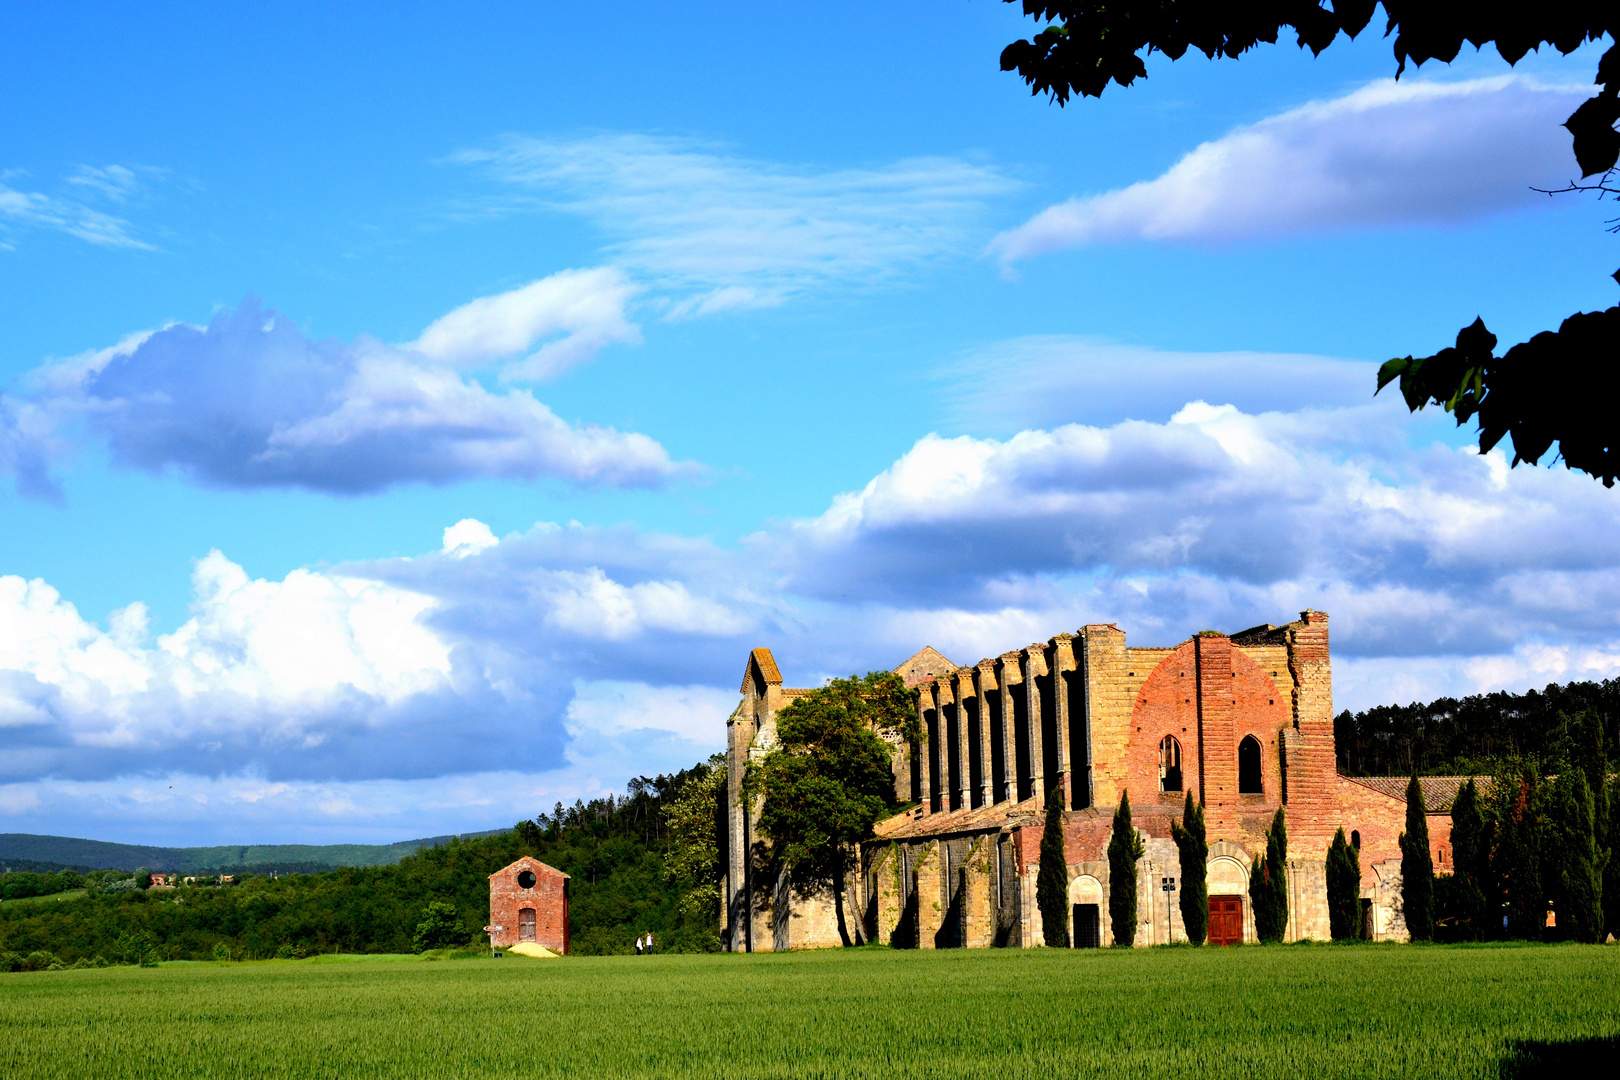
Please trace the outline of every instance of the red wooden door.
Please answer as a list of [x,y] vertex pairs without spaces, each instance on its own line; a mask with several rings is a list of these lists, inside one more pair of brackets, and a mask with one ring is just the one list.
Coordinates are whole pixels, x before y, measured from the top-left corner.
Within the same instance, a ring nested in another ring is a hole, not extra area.
[[1243,909],[1241,896],[1209,896],[1209,914],[1208,943],[1212,945],[1224,945],[1241,944],[1243,937]]

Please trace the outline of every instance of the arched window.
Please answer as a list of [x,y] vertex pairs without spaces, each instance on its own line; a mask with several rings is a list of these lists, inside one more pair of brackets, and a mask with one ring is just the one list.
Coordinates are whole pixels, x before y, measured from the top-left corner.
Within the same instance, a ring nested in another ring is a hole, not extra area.
[[1178,792],[1183,790],[1181,755],[1181,748],[1178,741],[1172,736],[1166,735],[1160,744],[1160,783],[1162,792]]
[[1351,846],[1359,851],[1361,844],[1361,838],[1358,830],[1353,830],[1351,836]]
[[1252,736],[1246,736],[1241,742],[1238,749],[1238,787],[1240,793],[1263,794],[1263,788],[1261,766],[1261,750],[1259,742]]

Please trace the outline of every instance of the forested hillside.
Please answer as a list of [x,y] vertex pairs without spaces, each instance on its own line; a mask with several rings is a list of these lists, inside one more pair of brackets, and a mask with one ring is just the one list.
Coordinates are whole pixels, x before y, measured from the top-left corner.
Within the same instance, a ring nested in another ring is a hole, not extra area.
[[16,901],[0,906],[0,960],[14,965],[31,953],[59,962],[213,958],[219,948],[235,959],[332,952],[407,952],[419,946],[416,930],[430,901],[448,902],[456,908],[455,930],[437,945],[481,943],[488,918],[488,875],[522,855],[531,855],[571,875],[571,935],[575,953],[632,952],[634,937],[651,929],[669,951],[709,951],[718,948],[714,831],[721,768],[711,762],[676,774],[632,781],[628,794],[562,807],[498,834],[452,840],[386,866],[350,867],[313,874],[239,875],[235,883],[142,889],[128,876],[97,882],[81,897],[59,901]]
[[1527,755],[1547,763],[1568,759],[1601,729],[1603,746],[1612,746],[1620,732],[1620,678],[1600,682],[1575,682],[1517,694],[1502,692],[1404,705],[1381,706],[1358,713],[1343,712],[1334,720],[1339,770],[1346,775],[1406,775],[1413,771],[1429,775],[1481,774],[1491,772],[1495,758]]
[[449,835],[397,842],[392,844],[278,845],[233,845],[198,847],[167,847],[123,844],[77,838],[17,833],[0,834],[0,869],[116,869],[130,872],[143,866],[151,871],[188,873],[285,872],[308,872],[345,866],[369,866],[393,863],[423,848],[438,846],[454,838]]

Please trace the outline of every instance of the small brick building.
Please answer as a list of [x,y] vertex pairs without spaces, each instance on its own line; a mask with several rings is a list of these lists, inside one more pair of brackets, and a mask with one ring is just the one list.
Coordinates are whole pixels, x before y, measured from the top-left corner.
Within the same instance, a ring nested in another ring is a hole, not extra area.
[[501,928],[490,933],[492,947],[508,947],[521,943],[532,943],[564,955],[569,952],[569,875],[530,857],[525,856],[489,876],[490,888],[490,925]]

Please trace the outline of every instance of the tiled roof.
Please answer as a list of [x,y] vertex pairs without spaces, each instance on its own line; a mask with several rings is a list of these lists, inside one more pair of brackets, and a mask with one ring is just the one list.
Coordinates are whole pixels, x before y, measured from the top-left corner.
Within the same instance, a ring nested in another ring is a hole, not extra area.
[[[1426,812],[1430,814],[1448,814],[1461,788],[1471,777],[1465,776],[1427,776],[1419,778]],[[1344,779],[1370,788],[1382,794],[1404,802],[1410,778],[1397,776],[1380,776],[1376,777],[1344,777]],[[1490,783],[1490,777],[1472,777],[1480,790]]]
[[1010,825],[1036,824],[1043,820],[1043,812],[1032,798],[1019,803],[998,803],[990,806],[933,814],[922,814],[920,808],[903,812],[876,824],[874,831],[878,839],[907,839],[963,832],[974,832],[1000,828]]

